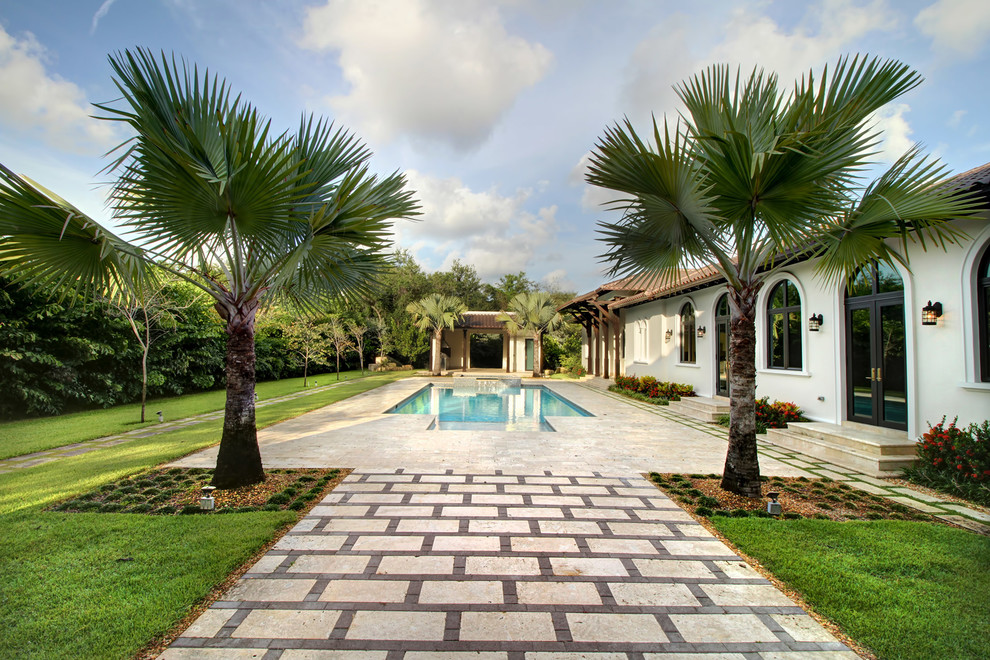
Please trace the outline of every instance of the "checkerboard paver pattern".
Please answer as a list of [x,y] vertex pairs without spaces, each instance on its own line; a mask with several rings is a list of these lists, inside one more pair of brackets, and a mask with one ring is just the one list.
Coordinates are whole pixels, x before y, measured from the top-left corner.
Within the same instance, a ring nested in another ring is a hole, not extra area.
[[[881,496],[908,507],[934,516],[984,535],[990,535],[990,513],[977,510],[947,499],[931,495],[912,488],[897,485],[893,482],[869,476],[852,469],[843,467],[767,442],[762,435],[757,437],[759,455],[807,472],[810,476],[844,482],[861,490]],[[726,437],[727,430],[722,427],[692,419],[664,407],[642,402],[607,391],[608,381],[597,379],[583,384],[586,387],[607,396],[682,425],[718,437]]]
[[227,658],[354,660],[481,659],[503,660],[792,659],[835,660],[858,657],[641,476],[612,477],[593,472],[567,474],[392,473],[356,471],[304,518],[162,654],[162,659]]

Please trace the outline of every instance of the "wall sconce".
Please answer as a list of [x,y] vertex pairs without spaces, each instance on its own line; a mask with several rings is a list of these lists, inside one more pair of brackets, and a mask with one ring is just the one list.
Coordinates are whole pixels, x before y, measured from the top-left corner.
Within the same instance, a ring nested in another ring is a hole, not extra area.
[[937,325],[937,319],[943,315],[943,308],[941,302],[935,302],[934,305],[930,299],[927,305],[922,308],[922,325]]
[[706,328],[703,326],[701,326],[697,328],[697,336],[698,338],[702,338],[704,337],[706,333]]
[[812,314],[808,320],[808,327],[809,331],[814,332],[818,332],[823,323],[823,316],[820,314],[816,315]]
[[671,340],[673,333],[672,329],[668,329],[665,333],[664,338],[665,343],[669,343]]

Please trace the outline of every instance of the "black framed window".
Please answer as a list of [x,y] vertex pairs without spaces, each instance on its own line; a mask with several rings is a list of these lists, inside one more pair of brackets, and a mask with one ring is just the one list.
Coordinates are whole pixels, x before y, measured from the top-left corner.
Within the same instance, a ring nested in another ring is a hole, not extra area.
[[696,363],[696,334],[695,311],[692,304],[689,302],[683,305],[680,312],[680,362],[685,363]]
[[979,267],[976,280],[978,303],[978,333],[981,381],[990,383],[990,245],[988,245]]
[[767,305],[768,351],[768,367],[774,369],[791,369],[798,370],[802,369],[801,324],[801,305],[800,296],[796,287],[790,280],[781,280],[770,292]]

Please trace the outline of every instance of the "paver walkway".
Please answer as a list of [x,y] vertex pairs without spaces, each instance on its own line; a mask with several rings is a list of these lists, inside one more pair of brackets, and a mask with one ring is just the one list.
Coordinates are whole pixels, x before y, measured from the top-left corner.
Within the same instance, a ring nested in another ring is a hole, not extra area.
[[165,660],[204,658],[283,660],[410,660],[475,658],[481,660],[657,660],[668,657],[683,660],[836,660],[857,657],[646,480],[635,475],[605,476],[595,471],[527,474],[357,470],[315,508],[161,656]]

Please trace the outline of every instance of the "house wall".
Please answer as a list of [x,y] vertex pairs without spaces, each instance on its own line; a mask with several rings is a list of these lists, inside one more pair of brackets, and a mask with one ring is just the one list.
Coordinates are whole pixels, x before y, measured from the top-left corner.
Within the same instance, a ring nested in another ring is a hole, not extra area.
[[[916,437],[945,415],[963,424],[990,419],[990,383],[980,382],[975,279],[980,260],[990,245],[990,223],[984,220],[957,224],[970,238],[945,250],[930,247],[924,252],[918,244],[909,245],[910,269],[897,268],[904,285],[909,437]],[[812,420],[840,423],[847,418],[844,283],[829,285],[814,273],[815,262],[804,262],[775,273],[760,291],[757,310],[757,395],[797,403]],[[726,290],[722,284],[686,294],[623,309],[626,343],[624,373],[692,384],[699,396],[713,396],[716,382],[716,337],[714,317],[717,300]],[[767,297],[775,284],[786,277],[796,284],[801,298],[802,369],[793,371],[767,368]],[[694,304],[697,316],[696,325],[706,327],[706,336],[698,339],[696,364],[680,363],[679,311],[688,299]],[[929,300],[943,303],[943,315],[936,326],[921,326],[921,310]],[[819,332],[808,331],[808,315],[821,313],[825,320]],[[673,332],[669,342],[664,339],[668,329]]]

